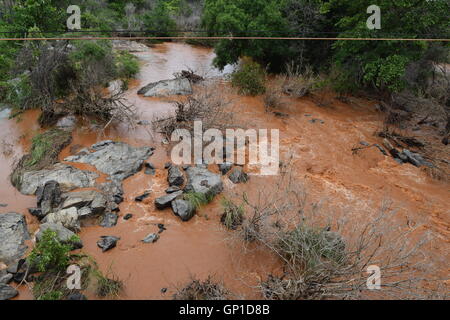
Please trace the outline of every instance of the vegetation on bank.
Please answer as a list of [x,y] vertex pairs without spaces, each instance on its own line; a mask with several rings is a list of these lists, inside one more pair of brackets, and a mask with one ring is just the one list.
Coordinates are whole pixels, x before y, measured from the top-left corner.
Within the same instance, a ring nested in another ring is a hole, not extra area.
[[[49,229],[43,232],[42,238],[33,249],[27,259],[28,268],[27,273],[36,273],[32,279],[33,284],[32,291],[35,299],[40,300],[66,300],[70,295],[91,290],[99,297],[117,298],[123,287],[122,281],[114,277],[109,278],[102,273],[98,268],[94,260],[88,256],[82,253],[75,254],[70,252],[74,248],[69,244],[64,244],[60,242],[55,232]],[[66,271],[71,264],[80,267],[81,276],[80,289],[70,289],[67,284],[70,275]],[[79,238],[73,235],[74,239],[69,241],[78,242]]]
[[72,137],[70,132],[59,129],[51,129],[33,137],[30,153],[23,156],[18,162],[13,170],[10,178],[12,183],[16,188],[20,189],[22,174],[28,171],[43,169],[57,162],[59,153],[61,152],[63,148],[70,144]]

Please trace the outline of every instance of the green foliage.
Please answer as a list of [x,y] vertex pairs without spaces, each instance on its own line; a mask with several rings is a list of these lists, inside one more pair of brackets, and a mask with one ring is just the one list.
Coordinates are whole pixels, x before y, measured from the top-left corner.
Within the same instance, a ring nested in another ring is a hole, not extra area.
[[[206,0],[204,10],[202,21],[203,26],[208,30],[208,35],[213,36],[257,36],[274,37],[288,31],[287,21],[283,17],[281,11],[284,1],[272,0]],[[220,40],[215,47],[216,54],[215,65],[222,69],[225,65],[237,62],[241,56],[246,56],[251,57],[256,61],[265,65],[270,64],[275,70],[285,63],[286,52],[288,49],[288,42],[277,40],[266,41],[254,40]],[[255,33],[255,30],[260,32]]]
[[170,13],[170,8],[164,0],[158,0],[155,7],[150,11],[143,15],[143,22],[145,30],[155,31],[150,33],[150,35],[155,36],[164,37],[174,35],[171,31],[176,29],[176,25],[175,21],[171,18]]
[[257,63],[248,59],[244,59],[238,70],[233,73],[231,79],[232,85],[239,88],[239,93],[245,95],[254,95],[263,94],[265,91],[265,72],[263,68]]
[[114,277],[110,278],[104,275],[98,270],[94,273],[97,279],[97,287],[96,292],[97,296],[102,297],[118,297],[123,288],[123,282],[117,278],[113,276]]
[[208,196],[203,193],[197,192],[186,192],[183,197],[186,201],[190,202],[190,203],[195,210],[196,210],[202,206],[207,204],[211,202],[213,198],[212,196]]
[[129,53],[124,51],[121,51],[116,54],[115,60],[115,64],[117,75],[117,77],[125,79],[133,78],[139,71],[139,63],[137,58],[133,55]]
[[60,291],[52,291],[44,293],[40,297],[39,295],[37,300],[61,300],[63,293]]
[[[72,248],[71,245],[61,243],[58,238],[56,232],[49,229],[44,231],[42,238],[36,245],[32,252],[28,258],[29,264],[35,266],[40,272],[44,272],[50,270],[62,270],[66,269],[69,264],[69,254]],[[72,239],[75,241],[77,239]]]

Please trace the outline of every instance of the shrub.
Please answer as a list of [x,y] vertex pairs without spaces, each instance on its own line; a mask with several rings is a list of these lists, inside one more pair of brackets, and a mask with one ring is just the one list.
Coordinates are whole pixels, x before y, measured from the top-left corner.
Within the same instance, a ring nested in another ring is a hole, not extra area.
[[139,71],[139,63],[137,58],[133,55],[125,51],[121,51],[116,54],[115,60],[115,64],[117,76],[119,78],[126,79],[133,78]]
[[69,264],[69,254],[72,248],[71,245],[61,243],[58,238],[56,232],[49,229],[44,231],[41,241],[40,240],[37,244],[28,258],[29,264],[36,267],[40,272],[44,272],[50,270],[64,270]]
[[221,221],[223,225],[224,224],[226,228],[234,230],[240,225],[242,224],[244,217],[244,209],[243,205],[238,206],[234,202],[229,199],[224,197],[221,202],[224,211],[221,217]]
[[97,287],[96,292],[97,296],[102,297],[118,297],[120,293],[123,288],[123,282],[119,279],[114,276],[111,278],[109,278],[101,273],[100,271],[97,271],[95,275],[96,275],[97,279]]
[[231,81],[233,86],[238,87],[240,94],[247,95],[256,95],[261,94],[265,92],[265,70],[257,63],[248,59],[244,59],[239,68],[232,75]]
[[215,283],[211,277],[209,277],[204,281],[194,279],[181,289],[177,290],[177,291],[173,296],[173,300],[225,300],[230,294],[221,284]]

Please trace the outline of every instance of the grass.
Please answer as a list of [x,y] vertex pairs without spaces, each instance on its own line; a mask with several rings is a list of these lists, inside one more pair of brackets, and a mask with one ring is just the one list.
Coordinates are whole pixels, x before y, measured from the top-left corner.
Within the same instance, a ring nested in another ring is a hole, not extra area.
[[113,276],[109,278],[101,273],[101,272],[97,270],[95,274],[97,278],[97,287],[96,292],[97,296],[102,297],[109,297],[118,298],[120,294],[123,289],[123,282],[119,279],[117,277]]
[[26,172],[34,170],[41,170],[57,162],[59,154],[63,148],[70,144],[72,138],[70,132],[58,129],[52,129],[42,133],[38,134],[33,138],[30,153],[23,156],[16,165],[11,175],[11,182],[15,187],[20,189],[22,175]]
[[208,196],[203,193],[195,192],[188,192],[184,194],[184,200],[189,201],[192,206],[195,210],[196,210],[202,206],[207,204],[211,202],[213,200],[213,196]]
[[221,217],[221,221],[225,226],[227,228],[233,230],[237,229],[238,226],[241,225],[244,219],[244,208],[242,204],[239,206],[232,201],[224,197],[221,201],[222,206],[224,211]]

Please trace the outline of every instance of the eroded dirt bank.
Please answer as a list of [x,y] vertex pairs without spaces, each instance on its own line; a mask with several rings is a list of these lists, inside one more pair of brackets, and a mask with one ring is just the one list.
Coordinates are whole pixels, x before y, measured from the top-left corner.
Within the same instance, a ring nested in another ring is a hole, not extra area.
[[[296,177],[308,189],[309,201],[326,203],[331,220],[334,214],[344,212],[353,224],[365,220],[376,213],[383,200],[390,199],[400,214],[397,223],[407,228],[423,222],[422,232],[429,231],[435,236],[426,249],[440,267],[443,277],[448,277],[450,256],[450,213],[448,203],[450,190],[448,182],[434,180],[422,169],[409,164],[401,165],[375,148],[368,148],[353,154],[351,149],[363,142],[383,144],[375,134],[382,126],[382,115],[374,109],[375,102],[356,100],[349,104],[342,103],[329,94],[327,107],[321,107],[310,98],[289,99],[288,118],[280,118],[265,112],[261,97],[232,97],[237,118],[249,128],[280,129],[281,161],[293,156],[293,169]],[[154,206],[154,199],[164,194],[167,187],[167,171],[163,166],[169,159],[166,145],[143,124],[134,132],[125,127],[108,128],[104,134],[97,134],[89,125],[81,124],[73,133],[73,141],[60,155],[61,161],[75,150],[105,139],[125,142],[137,146],[152,146],[156,148],[154,155],[148,159],[157,168],[155,176],[138,173],[124,181],[125,201],[121,203],[117,226],[108,229],[97,226],[83,226],[80,236],[84,244],[83,251],[93,256],[106,274],[110,270],[125,283],[123,299],[169,299],[173,289],[186,283],[192,275],[202,278],[212,275],[223,280],[226,286],[240,297],[259,298],[252,288],[256,281],[270,273],[279,271],[280,266],[276,258],[262,251],[252,250],[246,252],[229,241],[230,234],[220,226],[220,196],[206,206],[189,222],[182,222],[168,209],[159,212]],[[219,71],[209,67],[214,56],[211,50],[177,43],[164,43],[137,54],[142,61],[142,67],[137,80],[130,83],[126,96],[138,109],[141,120],[151,121],[154,116],[170,112],[173,107],[168,98],[144,98],[136,93],[141,86],[150,82],[171,78],[173,73],[188,68],[209,76],[220,75]],[[20,116],[20,121],[0,119],[2,152],[0,156],[0,203],[8,204],[0,212],[15,211],[26,215],[31,233],[38,227],[37,221],[27,213],[27,207],[35,207],[35,197],[23,196],[11,186],[8,178],[13,164],[29,147],[32,136],[39,131],[36,111],[29,111]],[[262,188],[270,190],[274,178],[258,176],[251,168],[247,168],[251,175],[250,181],[242,185],[225,184],[225,192],[245,191],[254,195]],[[121,237],[115,249],[103,253],[95,244],[103,234]],[[163,223],[167,228],[156,243],[148,244],[140,242],[146,235],[158,230],[157,223]],[[139,203],[133,200],[147,190],[151,190],[151,196]],[[19,300],[32,297],[26,287],[21,287]],[[127,212],[134,215],[129,221],[122,218]],[[160,291],[164,288],[169,288],[165,294]]]

